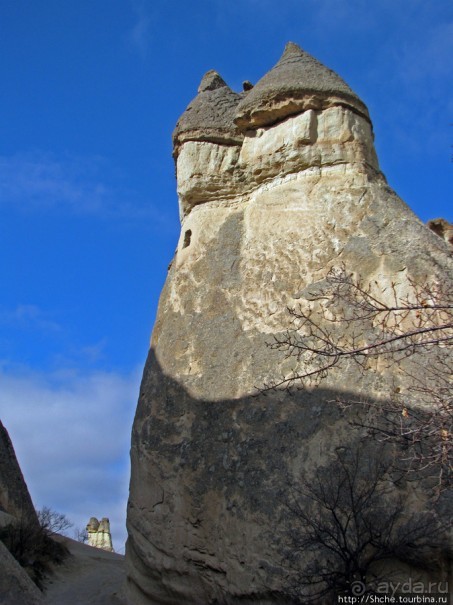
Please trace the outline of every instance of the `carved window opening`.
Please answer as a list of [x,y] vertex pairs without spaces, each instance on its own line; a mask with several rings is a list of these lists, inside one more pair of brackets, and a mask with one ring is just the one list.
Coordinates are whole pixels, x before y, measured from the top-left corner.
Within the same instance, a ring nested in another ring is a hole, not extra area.
[[183,248],[185,248],[189,246],[191,242],[192,232],[190,229],[185,232],[184,237],[183,244]]

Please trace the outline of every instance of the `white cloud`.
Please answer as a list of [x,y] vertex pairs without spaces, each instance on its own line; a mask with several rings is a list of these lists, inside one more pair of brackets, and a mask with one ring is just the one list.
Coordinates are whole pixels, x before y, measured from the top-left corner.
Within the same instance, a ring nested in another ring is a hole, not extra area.
[[140,372],[136,371],[128,375],[100,372],[81,374],[76,371],[62,371],[45,375],[26,370],[0,370],[0,412],[2,420],[10,434],[23,472],[36,507],[48,506],[65,514],[78,527],[84,527],[91,516],[110,518],[115,548],[119,550],[124,546],[126,506],[128,492],[130,435],[139,387]]
[[166,218],[149,200],[143,200],[138,193],[106,182],[115,171],[104,159],[96,156],[87,158],[77,157],[58,157],[53,154],[39,151],[20,153],[10,156],[0,156],[0,206],[10,205],[22,210],[40,211],[44,209],[61,210],[77,215],[90,215],[107,219],[136,220],[148,219],[149,224],[165,222]]
[[54,321],[44,312],[37,306],[32,304],[19,304],[13,309],[0,308],[0,325],[6,325],[22,329],[37,329],[46,332],[57,332],[61,331],[61,327],[58,323]]
[[88,197],[90,206],[96,206],[105,193],[105,187],[100,183],[87,181],[85,176],[85,182],[78,179],[86,170],[79,160],[59,161],[50,155],[38,152],[0,157],[0,199],[4,204],[9,200],[18,200],[24,198],[28,198],[30,204],[44,204],[50,206],[57,203],[70,205],[76,207],[80,202],[86,209]]
[[130,45],[144,58],[147,54],[150,38],[150,18],[148,14],[143,0],[132,0],[132,6],[136,17],[136,21],[133,27],[127,34],[127,39]]

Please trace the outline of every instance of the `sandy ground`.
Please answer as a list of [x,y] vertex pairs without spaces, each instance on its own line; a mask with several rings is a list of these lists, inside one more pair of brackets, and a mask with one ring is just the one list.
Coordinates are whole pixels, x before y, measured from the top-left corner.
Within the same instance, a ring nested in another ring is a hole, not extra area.
[[91,547],[68,538],[58,537],[57,539],[67,546],[71,554],[63,564],[55,567],[55,573],[47,582],[44,595],[46,605],[125,605],[122,595],[122,586],[125,580],[125,567],[124,556]]

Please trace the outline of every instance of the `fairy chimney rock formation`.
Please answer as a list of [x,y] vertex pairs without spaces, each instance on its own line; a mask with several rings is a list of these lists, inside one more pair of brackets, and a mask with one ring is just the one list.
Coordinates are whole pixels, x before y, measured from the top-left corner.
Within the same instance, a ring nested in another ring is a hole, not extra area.
[[215,71],[208,72],[202,79],[198,95],[190,104],[177,123],[173,136],[175,157],[177,164],[178,190],[181,217],[186,217],[194,206],[211,201],[249,196],[261,185],[313,168],[344,166],[354,164],[379,170],[373,143],[372,127],[366,107],[341,78],[290,42],[278,64],[252,88],[240,94],[233,92]]
[[287,307],[310,304],[305,295],[322,281],[331,267],[347,266],[367,282],[376,281],[384,287],[410,279],[420,284],[429,277],[449,282],[452,269],[449,245],[427,228],[393,192],[380,171],[374,147],[372,126],[366,105],[341,78],[291,42],[275,67],[252,87],[236,94],[214,70],[204,75],[197,95],[177,122],[173,137],[182,228],[179,242],[161,297],[142,383],[132,436],[127,555],[129,599],[136,605],[292,603],[281,548],[288,530],[280,519],[288,479],[328,461],[336,447],[349,441],[348,427],[334,401],[339,392],[359,397],[361,392],[383,393],[400,378],[391,371],[375,384],[353,373],[334,374],[316,390],[295,393],[273,392],[257,396],[257,387],[292,372],[295,362],[266,345],[289,328]]
[[89,522],[86,527],[88,535],[88,544],[93,547],[112,552],[114,551],[112,543],[110,528],[109,518],[102,518],[100,522],[96,517],[91,517]]

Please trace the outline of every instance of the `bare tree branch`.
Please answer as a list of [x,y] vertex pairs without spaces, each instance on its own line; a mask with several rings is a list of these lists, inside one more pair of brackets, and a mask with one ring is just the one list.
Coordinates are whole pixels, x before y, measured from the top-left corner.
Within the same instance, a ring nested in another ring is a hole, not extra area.
[[290,482],[289,495],[284,502],[283,513],[289,528],[287,547],[284,553],[284,563],[289,572],[295,603],[319,602],[321,598],[342,595],[354,595],[354,584],[361,583],[364,594],[374,594],[379,581],[388,578],[388,567],[384,573],[381,562],[399,560],[407,563],[428,566],[432,563],[433,553],[447,547],[442,541],[442,524],[433,513],[416,513],[407,511],[402,497],[398,496],[392,477],[392,462],[379,455],[373,460],[358,448],[341,448],[336,451],[336,458],[331,465],[318,468],[310,478],[302,477]]
[[65,535],[66,530],[73,526],[73,524],[63,513],[59,513],[46,506],[36,512],[41,529],[49,535],[56,534],[60,534]]
[[[439,478],[439,490],[450,484],[452,467],[453,373],[453,293],[442,284],[431,282],[420,285],[409,279],[402,283],[392,283],[386,287],[376,282],[366,284],[343,267],[330,270],[325,280],[306,295],[310,302],[288,310],[291,324],[289,329],[268,344],[270,348],[281,352],[285,358],[294,360],[294,369],[287,375],[264,384],[260,391],[301,389],[316,386],[335,369],[343,370],[346,364],[355,364],[360,373],[371,372],[378,374],[384,369],[406,360],[399,368],[409,386],[404,396],[396,389],[384,394],[385,401],[342,401],[343,405],[365,405],[375,409],[371,422],[362,424],[382,440],[400,442],[407,448],[405,461],[411,461],[410,467],[418,470],[435,468]],[[428,365],[424,356],[429,353]]]

